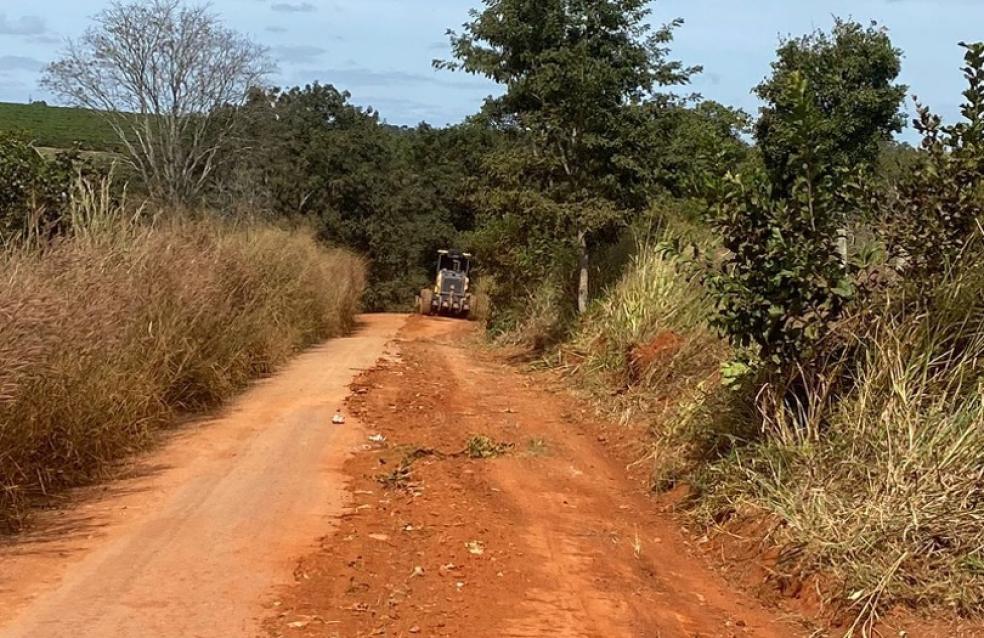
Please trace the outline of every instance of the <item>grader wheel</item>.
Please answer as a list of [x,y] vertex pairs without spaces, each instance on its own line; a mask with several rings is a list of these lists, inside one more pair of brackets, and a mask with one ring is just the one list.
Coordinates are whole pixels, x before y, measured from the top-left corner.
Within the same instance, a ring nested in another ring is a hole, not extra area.
[[423,315],[430,315],[432,312],[432,305],[434,293],[432,289],[422,289],[419,299],[419,312]]

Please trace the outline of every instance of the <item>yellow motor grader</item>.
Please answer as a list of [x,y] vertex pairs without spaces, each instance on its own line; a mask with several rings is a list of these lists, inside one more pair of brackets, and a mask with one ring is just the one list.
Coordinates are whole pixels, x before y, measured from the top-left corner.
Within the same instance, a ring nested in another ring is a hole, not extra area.
[[472,308],[472,296],[470,290],[470,276],[472,261],[472,254],[453,250],[439,250],[438,255],[437,272],[435,284],[432,288],[426,288],[421,291],[418,301],[420,313],[426,315],[439,315],[463,318],[468,318]]

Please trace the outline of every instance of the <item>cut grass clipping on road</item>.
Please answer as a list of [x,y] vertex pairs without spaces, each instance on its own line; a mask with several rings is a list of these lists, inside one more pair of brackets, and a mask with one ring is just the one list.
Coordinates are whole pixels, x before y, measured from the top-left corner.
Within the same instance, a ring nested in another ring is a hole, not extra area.
[[262,227],[230,227],[213,223],[176,222],[158,227],[113,228],[91,233],[84,232],[44,250],[9,249],[0,258],[5,276],[0,282],[0,461],[0,527],[16,527],[27,506],[34,499],[96,478],[108,465],[153,440],[154,431],[171,423],[176,414],[213,407],[305,346],[345,332],[352,326],[364,285],[364,262],[348,252],[323,249],[309,234]]

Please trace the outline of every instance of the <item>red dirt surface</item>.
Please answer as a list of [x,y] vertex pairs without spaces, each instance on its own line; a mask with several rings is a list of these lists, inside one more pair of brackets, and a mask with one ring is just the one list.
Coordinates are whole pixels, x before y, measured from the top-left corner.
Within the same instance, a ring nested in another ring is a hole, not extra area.
[[[258,384],[217,417],[187,425],[155,452],[135,462],[130,477],[78,492],[70,507],[39,514],[33,533],[0,542],[0,635],[4,638],[225,638],[256,635],[324,638],[399,637],[786,638],[842,635],[844,631],[812,634],[800,617],[826,613],[811,595],[811,586],[791,583],[783,598],[759,543],[765,529],[736,530],[747,540],[691,539],[672,515],[672,498],[655,499],[649,494],[637,431],[598,419],[549,374],[528,375],[478,347],[473,323],[382,314],[364,318],[358,334],[330,342],[303,355],[278,374]],[[913,638],[969,638],[984,636],[979,626],[914,619],[898,613],[876,635]],[[340,406],[347,422],[331,424]]]
[[219,638],[256,635],[272,587],[292,582],[296,558],[313,550],[343,510],[348,499],[340,471],[345,458],[359,447],[364,437],[356,422],[339,427],[331,422],[357,372],[373,366],[405,320],[403,315],[363,316],[359,330],[350,337],[333,340],[300,356],[274,376],[258,383],[214,419],[199,420],[185,426],[158,450],[136,461],[129,478],[80,491],[71,507],[39,514],[33,533],[0,544],[0,637],[9,638]]
[[649,371],[658,366],[664,365],[671,360],[678,353],[685,343],[685,339],[673,332],[667,331],[659,334],[648,343],[634,346],[629,349],[627,358],[629,370],[630,380],[635,383],[643,379]]
[[[642,482],[636,480],[605,446],[606,438],[598,423],[563,392],[546,391],[541,383],[466,345],[473,327],[466,323],[412,317],[397,344],[400,360],[385,363],[357,380],[349,408],[377,438],[345,464],[352,501],[336,532],[322,541],[320,551],[299,562],[295,585],[285,589],[272,609],[267,628],[271,636],[456,636],[647,637],[660,638],[791,637],[805,634],[800,626],[728,587],[723,578],[694,556],[673,518],[659,513]],[[475,434],[510,447],[496,458],[476,459],[464,452]]]

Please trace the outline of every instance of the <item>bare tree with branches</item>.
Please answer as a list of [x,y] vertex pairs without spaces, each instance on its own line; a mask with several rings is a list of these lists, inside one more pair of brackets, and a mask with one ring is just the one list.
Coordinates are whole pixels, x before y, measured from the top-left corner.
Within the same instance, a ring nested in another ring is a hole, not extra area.
[[62,58],[46,67],[41,85],[77,106],[91,109],[105,117],[126,149],[127,159],[145,182],[152,195],[172,203],[190,203],[200,196],[220,162],[225,160],[235,129],[238,109],[253,88],[261,86],[273,68],[266,49],[227,27],[206,6],[188,4],[183,0],[117,1],[94,18],[94,24],[79,39],[68,42]]

